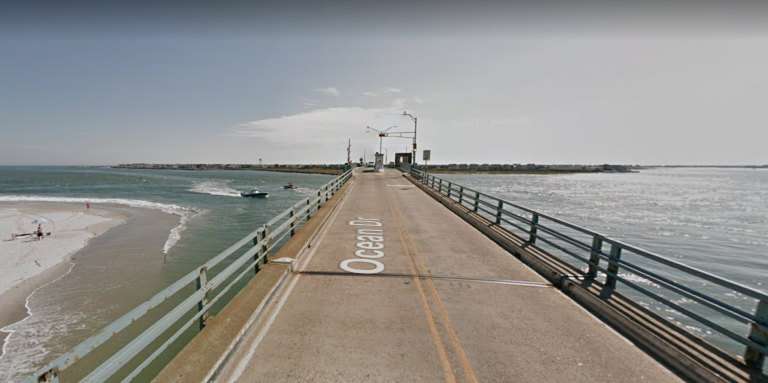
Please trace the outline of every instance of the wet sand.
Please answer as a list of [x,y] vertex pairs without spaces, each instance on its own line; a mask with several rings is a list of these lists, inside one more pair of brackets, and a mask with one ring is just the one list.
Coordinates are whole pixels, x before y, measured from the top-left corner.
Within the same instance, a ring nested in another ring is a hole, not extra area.
[[[33,277],[18,284],[11,289],[0,296],[0,329],[22,320],[27,316],[26,301],[29,296],[37,289],[61,277],[67,273],[73,265],[68,262],[62,262],[57,265]],[[4,344],[5,340],[10,333],[0,331],[0,345]],[[0,358],[3,354],[3,351],[0,347]]]
[[[27,316],[26,299],[37,289],[65,275],[74,265],[68,260],[78,251],[87,245],[89,240],[124,222],[130,217],[130,213],[123,210],[115,210],[105,206],[88,210],[83,204],[57,203],[22,203],[0,203],[0,220],[4,239],[0,244],[0,262],[9,278],[5,279],[0,287],[0,329],[21,320]],[[11,233],[27,233],[34,230],[36,226],[30,222],[39,218],[46,218],[49,222],[43,225],[44,231],[52,233],[41,241],[25,238],[12,238]],[[3,344],[8,333],[0,331],[0,344]]]
[[[50,353],[64,352],[81,341],[86,333],[93,333],[151,295],[153,291],[161,289],[164,283],[161,275],[164,256],[162,249],[172,228],[179,224],[180,217],[154,210],[116,205],[102,205],[97,208],[93,207],[89,213],[107,219],[88,227],[92,236],[83,247],[65,256],[62,261],[34,276],[14,285],[0,296],[0,328],[13,324],[7,332],[0,332],[0,343],[4,344],[3,351],[11,355],[0,354],[0,369],[15,368],[8,359],[25,360],[22,370],[27,370],[30,363],[26,355],[13,355],[25,347],[16,347],[22,344],[40,346]],[[39,327],[46,316],[51,316],[50,320],[55,320],[55,314],[65,318],[68,310],[83,315],[88,321],[81,320],[76,332],[65,328],[53,339],[37,339],[25,333],[26,327]],[[11,204],[0,204],[0,209],[5,212],[11,209],[39,213],[83,211],[82,204],[56,203],[15,203]],[[12,331],[20,331],[9,339],[9,345],[4,343]],[[55,233],[50,237],[44,239],[41,243],[57,237]],[[28,317],[28,305],[33,317]],[[49,310],[53,305],[62,307]]]

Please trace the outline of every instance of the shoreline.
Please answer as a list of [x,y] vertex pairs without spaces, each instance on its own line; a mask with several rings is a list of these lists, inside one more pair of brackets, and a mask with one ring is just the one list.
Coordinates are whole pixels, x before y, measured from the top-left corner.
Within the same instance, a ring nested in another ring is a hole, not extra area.
[[[122,224],[131,217],[131,213],[124,210],[116,210],[115,206],[103,205],[87,210],[84,204],[51,202],[0,202],[0,234],[5,238],[0,244],[0,266],[6,271],[18,278],[14,280],[0,280],[0,296],[22,282],[42,273],[48,269],[68,260],[70,256],[87,245],[89,240],[104,233],[111,228]],[[41,240],[26,238],[9,239],[12,233],[26,233],[34,230],[35,224],[29,223],[38,219],[44,219],[48,222],[42,223],[43,231],[52,233]]]
[[5,354],[5,341],[12,334],[1,329],[19,322],[30,316],[27,306],[27,302],[34,292],[43,287],[61,278],[69,273],[75,264],[69,260],[65,260],[41,273],[26,280],[16,285],[11,289],[0,295],[0,347],[0,358]]
[[[63,245],[65,251],[47,257],[48,262],[58,259],[58,261],[37,272],[17,267],[15,271],[24,274],[19,282],[4,286],[0,292],[0,354],[1,358],[5,353],[5,343],[11,332],[2,330],[6,327],[22,321],[29,316],[27,302],[34,292],[68,274],[75,265],[72,261],[74,256],[87,245],[90,240],[125,222],[132,215],[124,211],[119,211],[110,206],[104,206],[87,210],[82,204],[70,203],[28,202],[0,202],[0,210],[3,214],[1,218],[4,222],[3,228],[7,230],[10,220],[27,220],[31,217],[56,216],[67,214],[71,217],[75,214],[87,215],[96,218],[83,222],[86,226],[61,224],[53,233],[56,222],[52,221],[47,224],[46,231],[51,230],[51,235],[46,237],[41,241],[31,241],[22,246],[44,245],[49,248],[52,240],[57,245]],[[47,258],[42,254],[36,254],[35,250],[43,252],[47,249],[30,249],[20,256],[12,252],[20,247],[17,242],[23,239],[7,240],[2,245],[5,251],[11,251],[2,255],[7,266],[8,258],[19,267],[18,262],[38,257]],[[73,231],[78,232],[75,237],[58,238],[58,230],[62,231],[62,236],[71,236]],[[36,258],[33,262],[41,268],[40,264]],[[77,245],[82,240],[82,246]]]
[[149,170],[169,170],[192,171],[260,171],[267,172],[290,173],[315,174],[324,175],[340,175],[344,173],[343,169],[308,168],[274,168],[270,167],[256,168],[202,168],[198,169],[188,168],[163,168],[141,167],[111,166],[111,169]]
[[[16,245],[16,249],[38,245],[39,248],[26,249],[28,254],[11,254],[3,252],[0,261],[6,264],[23,258],[28,264],[31,259],[45,254],[35,254],[34,250],[41,251],[50,250],[50,245],[57,245],[55,242],[66,243],[65,249],[69,251],[58,257],[58,262],[49,266],[43,261],[38,263],[49,267],[7,287],[0,294],[0,359],[6,354],[7,341],[14,331],[4,329],[24,321],[33,314],[29,306],[31,298],[41,289],[66,277],[79,265],[78,259],[82,256],[86,258],[92,256],[93,240],[102,238],[104,234],[113,232],[113,228],[118,227],[117,234],[122,232],[119,228],[136,217],[160,217],[152,214],[159,214],[175,224],[179,224],[179,216],[151,209],[145,209],[115,204],[100,204],[87,211],[83,203],[41,202],[2,202],[0,206],[5,222],[4,229],[8,226],[8,217],[15,210],[20,217],[27,218],[31,215],[77,217],[84,219],[81,223],[88,223],[84,226],[73,227],[64,221],[54,222],[48,227],[55,225],[52,235],[40,241],[30,241],[30,243],[12,243],[19,240],[0,242],[0,246]],[[166,238],[173,228],[169,227],[163,235]],[[23,270],[24,265],[15,264]],[[46,262],[51,262],[50,255]],[[49,245],[45,247],[39,247],[43,244]]]

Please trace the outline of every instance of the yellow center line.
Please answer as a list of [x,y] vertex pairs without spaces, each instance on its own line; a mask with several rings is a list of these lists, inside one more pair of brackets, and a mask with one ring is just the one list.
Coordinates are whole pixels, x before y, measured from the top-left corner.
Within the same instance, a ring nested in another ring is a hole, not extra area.
[[[456,383],[455,377],[440,337],[424,291],[415,266],[407,246],[404,235],[398,223],[396,227],[411,271],[413,282],[416,287],[419,294],[421,302],[436,349],[439,357],[446,382],[451,383]],[[397,223],[397,217],[393,205],[393,201],[389,198],[388,193],[385,195],[393,217]]]
[[396,202],[393,198],[389,196],[389,189],[385,190],[390,203],[390,207],[396,210],[396,218],[399,222],[410,243],[413,250],[414,257],[418,262],[419,267],[433,296],[440,315],[446,327],[449,337],[461,364],[466,378],[471,383],[478,383],[473,371],[464,351],[461,347],[455,332],[442,305],[441,301],[417,248],[405,224],[404,219]]

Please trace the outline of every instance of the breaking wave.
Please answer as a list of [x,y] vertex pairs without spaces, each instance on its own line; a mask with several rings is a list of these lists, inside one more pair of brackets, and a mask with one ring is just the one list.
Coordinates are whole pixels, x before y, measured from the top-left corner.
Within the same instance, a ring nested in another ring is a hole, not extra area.
[[180,217],[180,224],[171,230],[168,238],[164,245],[163,250],[165,255],[180,240],[181,234],[186,228],[186,223],[194,216],[204,212],[198,210],[171,204],[166,204],[141,200],[114,198],[91,198],[69,197],[31,196],[19,196],[10,195],[6,196],[0,196],[0,202],[51,202],[74,203],[88,203],[95,204],[99,203],[110,204],[116,204],[133,207],[157,210]]

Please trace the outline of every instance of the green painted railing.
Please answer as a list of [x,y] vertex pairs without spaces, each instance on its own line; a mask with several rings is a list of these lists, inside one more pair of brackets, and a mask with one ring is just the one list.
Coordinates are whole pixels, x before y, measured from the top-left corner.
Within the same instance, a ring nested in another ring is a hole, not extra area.
[[[684,264],[668,257],[651,252],[555,217],[478,191],[435,176],[408,164],[400,167],[424,185],[490,221],[494,225],[525,241],[527,245],[535,245],[546,249],[550,254],[582,269],[581,274],[569,277],[600,282],[602,297],[608,297],[615,291],[625,291],[656,302],[671,310],[670,314],[691,323],[697,323],[730,340],[735,348],[743,348],[743,353],[731,353],[729,360],[739,360],[756,381],[768,381],[766,367],[768,356],[768,293],[761,291]],[[731,304],[717,297],[717,295],[737,296],[745,303]],[[724,351],[705,341],[701,346],[716,354],[723,355]],[[675,324],[693,338],[699,338],[681,323]]]
[[[203,328],[212,306],[221,300],[238,282],[249,275],[258,275],[259,265],[267,263],[271,250],[294,233],[332,197],[351,176],[351,169],[318,189],[315,195],[303,199],[207,262],[201,265],[150,299],[75,347],[70,351],[52,361],[22,381],[23,383],[58,382],[70,382],[76,380],[80,382],[96,383],[114,379],[119,370],[123,382],[130,382],[179,338],[187,330],[197,323]],[[132,325],[158,307],[169,311],[97,367],[90,370],[84,378],[71,378],[68,374],[81,360],[109,340],[132,329]],[[178,299],[175,295],[194,283],[197,289],[173,307],[164,307],[171,297]],[[209,270],[226,261],[232,262],[209,280]],[[150,345],[156,346],[149,356],[145,356]],[[232,260],[234,254],[244,248],[245,252]],[[219,289],[214,297],[208,296],[214,289]],[[170,330],[176,330],[171,334],[164,334]],[[138,354],[143,360],[135,360]],[[197,308],[192,315],[188,313]]]

